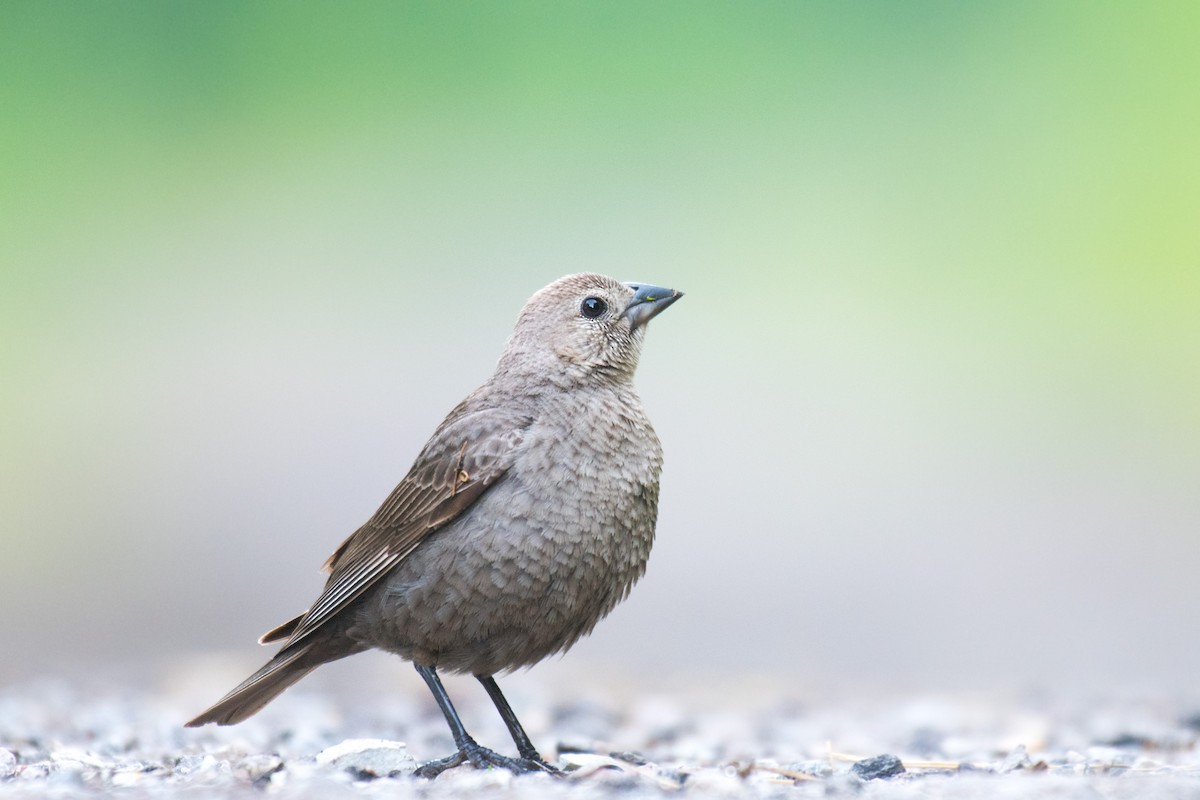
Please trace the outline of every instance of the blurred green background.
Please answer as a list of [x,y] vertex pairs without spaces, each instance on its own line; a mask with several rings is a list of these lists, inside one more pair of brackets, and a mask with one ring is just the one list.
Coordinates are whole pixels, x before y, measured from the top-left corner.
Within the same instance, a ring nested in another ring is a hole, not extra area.
[[524,299],[560,274],[588,270],[680,288],[688,297],[651,326],[638,383],[667,451],[658,544],[643,584],[567,661],[609,669],[771,673],[787,681],[840,680],[962,685],[1188,682],[1200,665],[1196,581],[1200,535],[1200,6],[1190,2],[530,3],[7,3],[0,14],[0,497],[2,680],[224,650],[256,667],[255,636],[305,607],[320,589],[319,563],[385,497],[443,414],[488,375]]

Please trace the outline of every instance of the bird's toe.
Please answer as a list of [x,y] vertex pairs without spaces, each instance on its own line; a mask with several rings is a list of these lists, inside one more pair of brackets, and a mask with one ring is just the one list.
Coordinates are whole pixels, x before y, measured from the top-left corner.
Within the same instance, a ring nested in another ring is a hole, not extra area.
[[466,761],[466,756],[461,750],[453,755],[440,759],[428,762],[415,769],[414,776],[431,780],[437,777],[443,772],[447,770],[458,766]]

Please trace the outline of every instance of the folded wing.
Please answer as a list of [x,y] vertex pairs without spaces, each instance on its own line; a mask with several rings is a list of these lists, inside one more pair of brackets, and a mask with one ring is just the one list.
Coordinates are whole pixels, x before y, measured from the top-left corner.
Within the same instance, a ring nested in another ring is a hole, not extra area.
[[506,411],[490,409],[468,413],[461,405],[439,427],[408,473],[370,520],[345,541],[324,565],[330,576],[322,593],[306,613],[265,634],[260,641],[267,642],[287,638],[280,653],[298,645],[366,591],[405,558],[430,534],[467,511],[488,488],[501,480],[513,461],[530,420]]

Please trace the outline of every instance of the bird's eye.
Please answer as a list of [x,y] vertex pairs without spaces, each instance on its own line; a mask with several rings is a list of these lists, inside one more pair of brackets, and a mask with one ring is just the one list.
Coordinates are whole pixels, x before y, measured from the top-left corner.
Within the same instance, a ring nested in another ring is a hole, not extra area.
[[608,308],[607,303],[603,300],[597,297],[588,297],[581,303],[580,313],[585,317],[591,319],[596,319],[605,313]]

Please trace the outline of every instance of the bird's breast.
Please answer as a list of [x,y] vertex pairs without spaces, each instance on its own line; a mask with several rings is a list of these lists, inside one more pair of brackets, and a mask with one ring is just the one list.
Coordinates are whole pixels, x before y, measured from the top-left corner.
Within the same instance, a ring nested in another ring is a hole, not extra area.
[[587,632],[623,598],[644,571],[654,537],[662,450],[640,408],[603,403],[580,406],[538,420],[527,429],[513,462],[502,479],[481,496],[467,512],[428,539],[393,571],[386,589],[368,613],[380,623],[373,628],[376,645],[453,670],[485,674],[531,664],[570,645]]

